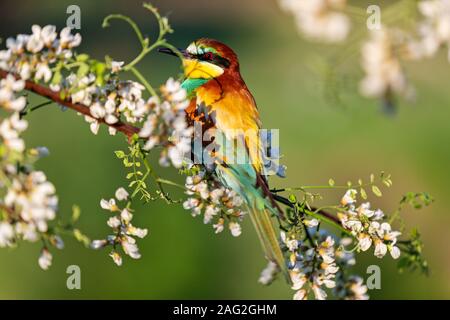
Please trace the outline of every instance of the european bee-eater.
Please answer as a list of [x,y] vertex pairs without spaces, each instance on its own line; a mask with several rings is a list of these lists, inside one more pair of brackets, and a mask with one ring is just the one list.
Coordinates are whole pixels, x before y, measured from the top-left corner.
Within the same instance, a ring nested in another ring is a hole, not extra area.
[[[188,120],[191,124],[195,121],[202,121],[203,125],[220,131],[225,140],[215,138],[214,142],[223,141],[228,145],[237,145],[234,151],[234,156],[244,158],[248,161],[231,161],[224,151],[216,151],[215,157],[220,159],[214,163],[214,171],[219,181],[239,194],[244,200],[250,216],[258,234],[267,258],[278,265],[279,269],[285,272],[287,267],[278,240],[278,234],[273,225],[271,216],[280,215],[281,211],[274,200],[263,172],[262,147],[259,132],[261,124],[256,104],[240,73],[238,58],[233,50],[221,42],[210,39],[203,38],[193,42],[185,49],[180,50],[184,69],[185,79],[181,86],[186,90],[191,103],[186,110]],[[241,132],[253,132],[257,134],[244,135],[244,143],[238,144],[237,140],[242,139]],[[163,48],[158,51],[174,55],[180,55],[169,49]]]

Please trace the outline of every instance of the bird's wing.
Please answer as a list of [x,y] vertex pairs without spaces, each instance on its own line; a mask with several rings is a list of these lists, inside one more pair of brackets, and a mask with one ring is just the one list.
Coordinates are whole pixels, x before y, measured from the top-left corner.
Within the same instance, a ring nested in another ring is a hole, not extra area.
[[[205,114],[208,121],[212,121],[216,129],[220,130],[228,141],[238,141],[243,138],[245,143],[249,159],[248,163],[254,166],[257,173],[261,173],[263,164],[261,154],[262,145],[260,141],[259,133],[260,125],[259,114],[253,98],[245,86],[240,86],[224,91],[213,82],[213,85],[200,87],[197,91],[197,102],[196,100],[197,109]],[[245,156],[241,154],[237,156]]]

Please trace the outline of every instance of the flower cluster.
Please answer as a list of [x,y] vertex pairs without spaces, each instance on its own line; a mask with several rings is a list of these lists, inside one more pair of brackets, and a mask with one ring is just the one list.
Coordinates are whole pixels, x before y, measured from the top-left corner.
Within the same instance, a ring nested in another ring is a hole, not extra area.
[[186,91],[182,88],[180,83],[170,78],[161,88],[162,98],[162,102],[155,97],[150,98],[147,103],[149,104],[149,114],[139,134],[140,137],[148,139],[144,146],[144,150],[150,150],[157,146],[163,146],[159,161],[162,166],[168,166],[171,162],[174,167],[179,168],[183,165],[185,155],[190,153],[191,147],[193,128],[188,126],[185,117],[185,110],[189,103],[186,97]]
[[339,42],[345,40],[350,30],[350,19],[343,13],[340,11],[346,6],[346,0],[281,0],[280,3],[283,9],[294,14],[298,29],[301,33],[312,39],[330,42]]
[[304,241],[297,240],[296,238],[281,231],[281,238],[284,250],[289,252],[289,271],[292,283],[292,289],[296,291],[294,298],[296,300],[304,300],[308,298],[309,291],[312,291],[316,299],[321,300],[326,299],[327,295],[323,287],[332,288],[336,287],[335,276],[339,269],[335,261],[335,254],[334,239],[330,236],[326,236],[320,235],[317,240],[319,245],[313,247]]
[[421,56],[429,57],[435,55],[439,48],[447,45],[448,53],[448,60],[450,61],[450,0],[425,0],[418,3],[418,8],[424,19],[420,22],[418,27],[419,39],[418,43],[415,43],[415,47],[420,50],[418,57],[423,57]]
[[110,254],[111,257],[118,266],[122,266],[122,257],[117,250],[117,246],[120,245],[124,253],[134,259],[139,259],[141,256],[134,237],[143,238],[147,235],[148,230],[135,227],[131,223],[133,216],[132,211],[129,206],[130,202],[123,208],[119,207],[118,202],[123,202],[127,200],[129,196],[128,192],[123,188],[118,188],[115,193],[115,197],[108,200],[102,199],[100,205],[102,208],[116,214],[108,219],[107,224],[111,229],[112,227],[113,234],[108,236],[106,239],[92,241],[91,246],[94,249],[99,249],[111,244],[114,247]]
[[[360,49],[362,69],[365,75],[360,82],[360,94],[367,97],[380,99],[387,108],[394,106],[395,97],[399,96],[413,101],[415,97],[415,91],[408,81],[402,64],[402,60],[418,60],[435,56],[439,49],[446,48],[448,53],[448,58],[450,62],[450,0],[420,0],[413,4],[417,9],[418,14],[411,15],[411,4],[406,1],[390,5],[383,9],[383,23],[369,27],[368,38],[362,42]],[[351,30],[350,15],[354,15],[359,23],[364,22],[364,16],[368,13],[364,7],[353,6],[345,0],[279,0],[281,7],[295,16],[297,27],[301,34],[311,39],[334,43],[340,42],[346,39]],[[366,26],[353,32],[355,39],[360,38],[364,39]],[[399,16],[398,12],[410,12]],[[360,45],[355,40],[353,44]],[[352,56],[350,50],[348,56]]]
[[368,289],[366,285],[364,285],[363,280],[360,276],[354,275],[348,275],[348,269],[356,264],[355,255],[353,251],[349,251],[344,248],[351,246],[353,240],[352,238],[345,237],[340,240],[340,245],[335,252],[335,260],[340,269],[336,276],[336,285],[333,291],[334,296],[340,299],[351,300],[367,300],[370,298],[367,294]]
[[355,236],[358,241],[358,250],[367,251],[372,245],[375,247],[374,256],[381,258],[389,251],[392,257],[396,260],[400,255],[400,249],[396,246],[397,238],[401,233],[397,231],[393,231],[390,224],[386,222],[384,213],[380,210],[371,210],[368,202],[362,204],[356,208],[356,199],[357,191],[353,189],[349,189],[340,202],[346,210],[338,212],[338,217],[343,227],[349,230]]
[[232,235],[236,237],[241,234],[241,228],[240,223],[245,213],[242,209],[243,201],[241,197],[235,192],[222,186],[214,177],[210,176],[204,171],[200,171],[187,177],[185,184],[189,198],[183,203],[183,207],[187,210],[191,210],[192,216],[198,216],[203,214],[203,220],[206,225],[212,222],[215,233],[219,233],[223,231],[226,220],[228,221],[228,227]]
[[[25,88],[24,80],[16,80],[14,76],[8,74],[0,83],[0,108],[13,113],[0,121],[0,154],[1,172],[0,188],[2,195],[0,199],[0,247],[11,247],[16,245],[19,240],[34,242],[41,240],[61,249],[64,245],[60,237],[50,232],[48,223],[54,219],[56,215],[58,200],[55,194],[55,188],[42,171],[33,171],[33,161],[47,153],[45,148],[27,149],[21,135],[28,128],[28,122],[21,118],[20,114],[26,106],[26,97],[17,97],[16,94]],[[38,262],[42,269],[48,269],[52,260],[52,256],[45,244]],[[38,40],[36,34],[33,39],[28,39],[29,43],[28,48],[33,51]],[[19,44],[13,45],[10,40],[9,45],[14,51],[18,49]]]
[[[99,121],[103,121],[109,125],[119,122],[122,116],[129,123],[140,123],[148,113],[149,105],[142,97],[145,87],[137,82],[119,80],[117,74],[121,69],[123,62],[113,61],[105,64],[97,61],[89,60],[87,55],[78,56],[71,50],[80,44],[82,37],[78,34],[72,35],[69,28],[65,28],[60,32],[59,37],[54,26],[49,25],[42,28],[34,24],[31,35],[21,35],[7,40],[7,50],[0,51],[0,69],[19,75],[22,80],[32,80],[49,84],[50,88],[73,103],[82,104],[89,108],[91,116],[85,116],[85,120],[90,124],[90,130],[97,135],[99,128]],[[0,104],[4,105],[8,100],[8,109],[16,110],[23,109],[25,102],[25,98],[9,99],[13,91],[19,91],[23,89],[23,82],[14,83],[9,76],[5,81],[10,82],[5,85],[6,89],[0,93]],[[105,76],[101,70],[109,68],[111,73]],[[117,131],[110,126],[109,133],[114,135]],[[61,73],[64,69],[70,70],[66,77]],[[72,68],[78,68],[76,73],[72,72]]]
[[[308,235],[302,240],[298,240],[298,235],[292,229],[287,232],[281,232],[281,248],[286,252],[288,263],[289,273],[292,284],[292,289],[296,291],[293,297],[296,300],[307,300],[311,293],[315,299],[322,300],[327,298],[327,290],[332,289],[331,292],[337,299],[360,300],[368,300],[367,288],[363,283],[362,278],[354,275],[348,275],[349,269],[356,263],[353,251],[348,251],[344,248],[354,241],[350,238],[342,238],[339,243],[339,247],[335,247],[335,239],[325,231],[318,232],[312,228],[307,229]],[[279,270],[276,267],[269,264],[262,273],[259,282],[263,284],[269,284],[273,279]]]
[[61,30],[58,37],[55,26],[49,25],[42,28],[37,25],[32,25],[32,34],[21,34],[14,38],[8,38],[6,42],[7,50],[0,51],[0,68],[4,70],[18,74],[24,80],[32,79],[36,81],[42,80],[46,83],[52,79],[52,74],[51,66],[60,60],[69,60],[73,55],[72,49],[78,46],[81,42],[81,38],[80,34],[71,35],[71,29],[67,27]]
[[386,98],[392,94],[398,94],[409,98],[413,96],[413,90],[407,80],[403,70],[398,52],[398,48],[403,42],[403,36],[401,32],[397,32],[383,28],[380,30],[371,31],[371,39],[364,44],[362,48],[362,67],[365,72],[365,76],[360,83],[360,90],[363,95],[370,97]]
[[[49,230],[48,223],[55,218],[56,214],[58,201],[53,184],[48,181],[44,173],[40,171],[19,171],[15,166],[9,165],[3,168],[5,176],[1,183],[9,182],[10,184],[7,189],[6,194],[0,201],[0,209],[3,217],[0,221],[0,247],[10,247],[15,245],[19,239],[31,242],[35,242],[41,239],[45,240],[49,240],[49,243],[60,249],[64,246],[62,240],[59,236],[48,233]],[[42,264],[42,255],[39,260],[39,264],[43,269],[47,269],[51,264],[51,257],[49,263]],[[45,246],[43,250],[47,258],[52,256]]]
[[[100,125],[99,121],[103,121],[109,125],[115,125],[123,116],[127,122],[135,124],[143,120],[149,109],[149,105],[142,97],[145,87],[138,82],[130,81],[122,81],[116,78],[112,78],[103,86],[98,86],[98,78],[91,73],[80,78],[74,74],[70,74],[61,85],[54,87],[55,90],[72,93],[70,95],[72,103],[80,103],[89,107],[91,116],[85,116],[86,122],[90,123],[90,128],[93,133],[97,135]],[[112,136],[117,132],[113,127],[109,126],[109,132]]]

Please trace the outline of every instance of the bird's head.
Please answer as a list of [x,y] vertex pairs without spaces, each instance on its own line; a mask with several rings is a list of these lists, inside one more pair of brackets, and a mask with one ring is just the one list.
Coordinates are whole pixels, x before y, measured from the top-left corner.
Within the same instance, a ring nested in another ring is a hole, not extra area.
[[[216,78],[225,73],[238,72],[239,70],[239,65],[237,56],[232,49],[217,40],[203,38],[194,41],[185,49],[180,49],[185,75],[187,79],[211,79]],[[176,56],[178,55],[171,49],[166,48],[160,48],[158,51]]]

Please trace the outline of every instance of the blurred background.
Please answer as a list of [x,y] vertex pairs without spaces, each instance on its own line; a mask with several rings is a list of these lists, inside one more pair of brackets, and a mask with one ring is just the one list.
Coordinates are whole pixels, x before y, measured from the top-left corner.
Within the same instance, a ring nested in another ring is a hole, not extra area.
[[[230,45],[239,55],[243,77],[258,102],[264,128],[279,128],[284,163],[288,166],[287,179],[270,181],[273,186],[324,185],[332,176],[339,184],[385,170],[393,175],[394,186],[384,192],[384,198],[371,200],[387,212],[395,210],[402,195],[408,191],[428,191],[437,201],[430,207],[419,211],[407,210],[403,215],[409,227],[417,226],[422,233],[431,270],[429,277],[414,273],[399,274],[391,257],[379,260],[370,253],[360,255],[356,271],[366,278],[367,265],[380,264],[382,268],[382,290],[370,290],[372,299],[405,299],[450,298],[450,218],[448,210],[450,199],[450,91],[450,66],[444,53],[435,59],[408,65],[408,74],[418,93],[415,103],[398,102],[395,116],[386,115],[377,101],[360,98],[357,91],[359,57],[356,51],[342,68],[344,77],[330,85],[343,95],[340,100],[330,99],[322,73],[323,66],[341,46],[317,45],[305,41],[298,35],[293,18],[281,11],[275,0],[219,1],[193,0],[153,0],[163,14],[168,14],[175,33],[168,38],[175,46],[184,47],[199,36],[216,38]],[[14,250],[0,250],[0,299],[80,299],[120,299],[290,299],[293,293],[281,279],[266,288],[256,282],[265,262],[251,223],[246,219],[241,237],[233,238],[227,231],[215,236],[212,228],[180,207],[160,201],[136,208],[135,225],[149,228],[150,234],[138,243],[143,257],[137,261],[126,258],[121,268],[113,264],[107,250],[98,252],[85,248],[73,240],[67,238],[65,250],[54,252],[54,263],[49,271],[42,271],[37,264],[40,245],[27,243]],[[84,120],[71,111],[61,112],[56,106],[48,106],[28,116],[30,127],[26,134],[27,146],[48,146],[51,155],[39,161],[38,166],[56,186],[60,201],[60,214],[63,219],[70,219],[72,204],[78,204],[82,211],[80,227],[92,240],[107,235],[107,215],[99,206],[99,199],[112,197],[116,188],[125,184],[124,171],[112,152],[127,147],[123,136],[110,137],[102,127],[99,136],[93,136]],[[107,54],[118,60],[130,61],[140,49],[132,31],[123,21],[112,21],[110,29],[101,29],[102,19],[111,12],[130,15],[151,38],[156,35],[156,22],[142,7],[141,1],[50,1],[1,1],[0,37],[4,39],[19,33],[29,33],[32,24],[55,24],[60,29],[65,26],[67,6],[77,4],[81,9],[81,31],[83,41],[79,50],[101,59]],[[177,76],[180,71],[177,60],[153,53],[138,66],[155,87],[171,76]],[[81,290],[66,289],[66,267],[73,264],[81,266]],[[183,182],[172,170],[161,170],[161,175]],[[327,203],[335,203],[342,195],[338,193],[327,193]],[[41,98],[33,97],[32,102],[39,103]],[[174,190],[174,197],[183,196]],[[380,2],[381,8],[390,1]]]

